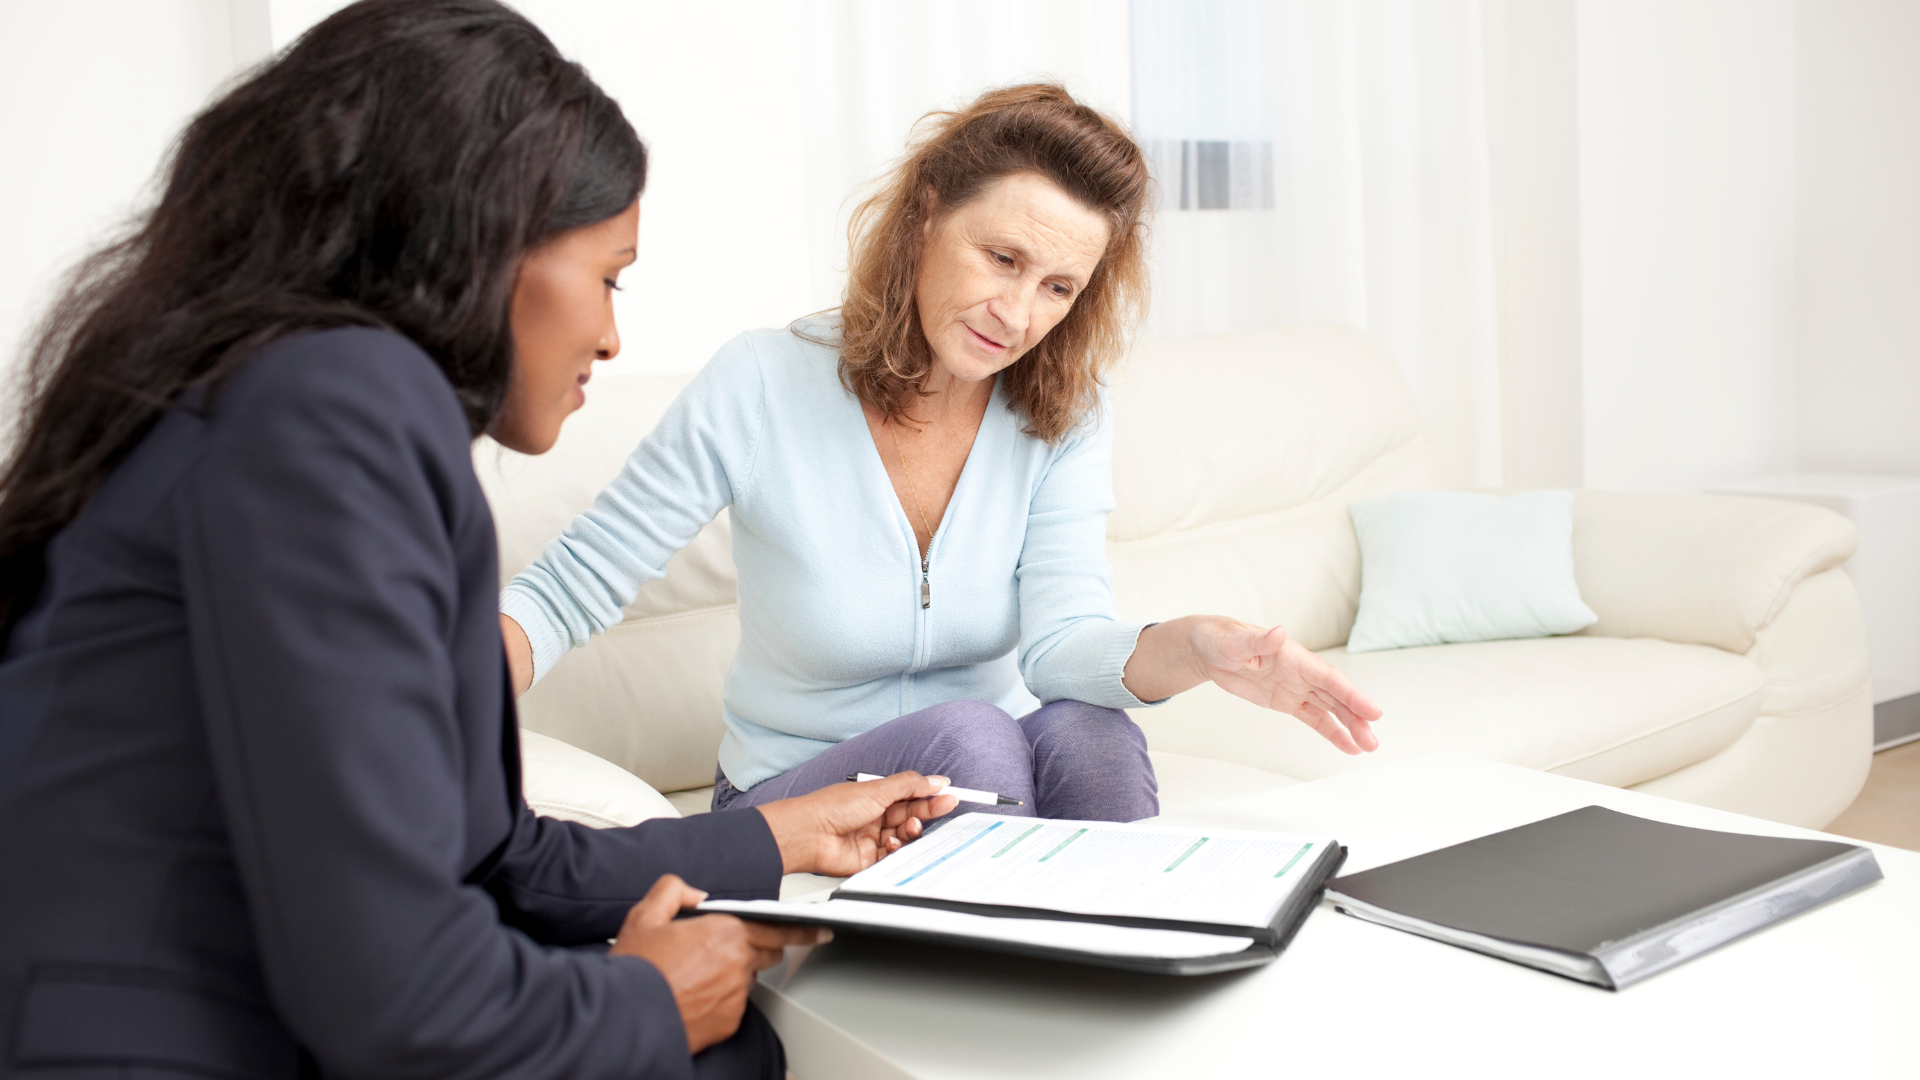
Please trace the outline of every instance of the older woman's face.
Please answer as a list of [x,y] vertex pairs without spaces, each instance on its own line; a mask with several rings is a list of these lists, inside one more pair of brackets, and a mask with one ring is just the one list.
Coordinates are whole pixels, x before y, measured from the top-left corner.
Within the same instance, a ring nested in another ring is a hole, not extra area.
[[1092,275],[1108,245],[1110,230],[1104,218],[1043,177],[1023,173],[1000,179],[973,200],[930,221],[915,293],[921,326],[939,365],[956,378],[971,382],[986,379],[1018,359],[1064,318]]

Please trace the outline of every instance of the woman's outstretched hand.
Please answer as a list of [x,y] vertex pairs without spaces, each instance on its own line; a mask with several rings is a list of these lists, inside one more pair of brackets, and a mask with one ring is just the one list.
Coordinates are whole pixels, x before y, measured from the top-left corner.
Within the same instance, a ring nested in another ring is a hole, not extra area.
[[1124,685],[1143,701],[1160,700],[1208,680],[1253,703],[1297,717],[1345,753],[1356,754],[1376,749],[1379,744],[1370,727],[1383,711],[1356,688],[1337,669],[1289,638],[1282,626],[1267,629],[1219,616],[1191,616],[1148,627],[1143,631],[1123,676]]
[[924,821],[946,815],[958,805],[957,798],[937,794],[949,784],[945,777],[928,777],[904,771],[879,780],[836,784],[799,797],[775,801],[758,807],[780,847],[784,873],[812,873],[840,877],[852,875],[922,834]]

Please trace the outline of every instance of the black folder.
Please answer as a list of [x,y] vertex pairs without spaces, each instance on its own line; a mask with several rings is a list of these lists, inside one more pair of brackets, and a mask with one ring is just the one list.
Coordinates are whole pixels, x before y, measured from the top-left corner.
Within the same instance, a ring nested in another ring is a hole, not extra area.
[[1720,832],[1656,822],[1594,805],[1329,882],[1327,898],[1343,913],[1616,990],[1880,880],[1881,872],[1869,848],[1840,842]]

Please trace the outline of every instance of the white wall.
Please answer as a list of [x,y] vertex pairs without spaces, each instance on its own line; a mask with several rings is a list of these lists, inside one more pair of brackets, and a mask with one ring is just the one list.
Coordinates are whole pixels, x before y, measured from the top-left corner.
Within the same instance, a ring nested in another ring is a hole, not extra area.
[[1788,469],[1794,465],[1794,10],[1792,0],[1581,0],[1578,13],[1582,382],[1585,481],[1588,487],[1694,491],[1717,482]]
[[1808,470],[1920,475],[1920,4],[1909,0],[1801,0],[1797,7],[1796,78],[1798,88],[1796,221],[1799,241],[1796,314],[1797,468]]
[[1484,5],[1498,306],[1505,487],[1514,490],[1581,487],[1584,481],[1582,393],[1577,10],[1576,0],[1492,0]]
[[146,194],[164,151],[235,66],[233,15],[227,0],[63,0],[57,3],[9,3],[0,14],[0,190],[0,432],[10,428],[20,387],[20,352],[67,269],[129,217]]
[[[723,5],[577,0],[517,0],[514,6],[540,26],[566,55],[581,62],[622,108],[650,147],[650,174],[642,208],[639,261],[621,277],[624,290],[615,301],[624,349],[607,373],[695,370],[727,340],[744,329],[780,325],[815,308],[807,243],[803,83],[799,71],[804,8],[781,0],[759,0]],[[282,48],[324,16],[345,5],[339,0],[271,0],[274,43]]]

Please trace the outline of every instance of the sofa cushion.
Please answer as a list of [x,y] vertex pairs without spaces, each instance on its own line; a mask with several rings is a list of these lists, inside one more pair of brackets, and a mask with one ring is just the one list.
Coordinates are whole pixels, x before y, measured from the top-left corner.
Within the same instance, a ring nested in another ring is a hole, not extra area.
[[665,793],[665,797],[683,817],[710,811],[714,787],[710,786]]
[[1501,498],[1480,493],[1451,491],[1398,492],[1355,502],[1349,507],[1362,557],[1362,586],[1358,613],[1346,648],[1353,653],[1414,646],[1538,637],[1570,633],[1596,622],[1596,616],[1581,600],[1573,573],[1571,491],[1532,492]]
[[1152,750],[1149,754],[1158,781],[1160,810],[1162,814],[1199,807],[1296,784],[1298,780],[1269,771],[1219,759]]
[[1725,749],[1754,723],[1762,697],[1762,673],[1751,660],[1709,647],[1642,639],[1573,637],[1458,644],[1352,655],[1339,648],[1321,653],[1386,711],[1376,728],[1381,749],[1355,758],[1342,754],[1296,719],[1258,708],[1207,683],[1157,709],[1134,712],[1154,749],[1221,757],[1309,780],[1405,758],[1453,751],[1623,787],[1674,771]]
[[524,798],[537,815],[578,822],[598,828],[630,826],[646,819],[682,816],[672,803],[643,781],[610,762],[557,739],[522,728],[521,747]]

